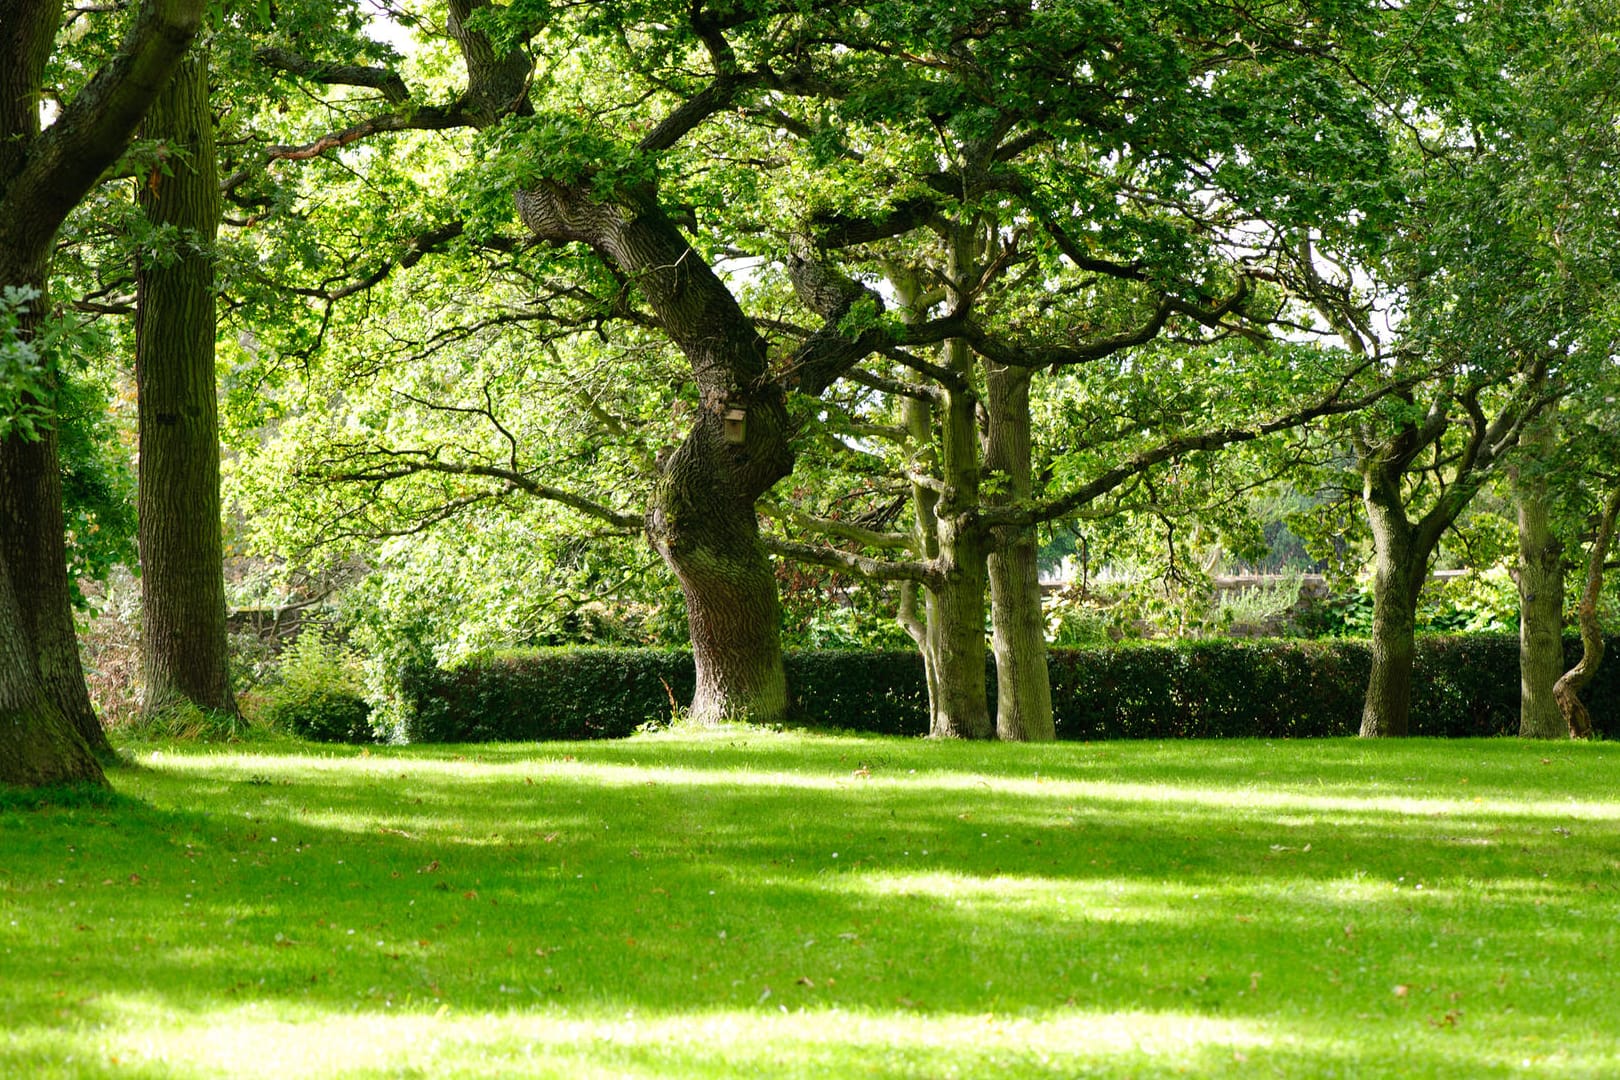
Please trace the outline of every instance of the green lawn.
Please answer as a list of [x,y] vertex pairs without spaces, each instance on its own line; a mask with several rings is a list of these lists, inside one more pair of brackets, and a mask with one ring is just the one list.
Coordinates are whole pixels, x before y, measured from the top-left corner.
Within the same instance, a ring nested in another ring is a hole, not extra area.
[[613,743],[380,749],[131,747],[140,764],[113,774],[117,796],[99,805],[0,810],[0,1076],[627,1076],[1620,1077],[1620,839],[1620,746],[1500,741],[1107,743],[1039,747],[735,733],[649,736]]

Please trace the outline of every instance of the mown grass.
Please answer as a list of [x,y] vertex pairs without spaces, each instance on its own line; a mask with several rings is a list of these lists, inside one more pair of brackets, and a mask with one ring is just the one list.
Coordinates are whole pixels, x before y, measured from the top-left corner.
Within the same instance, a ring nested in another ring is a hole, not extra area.
[[614,743],[383,749],[138,747],[138,765],[114,772],[115,798],[0,812],[0,1076],[468,1076],[963,1076],[1611,1077],[1620,1075],[1620,1011],[1611,970],[1620,956],[1620,747],[1507,741],[1114,743],[1027,747],[782,734],[657,735]]

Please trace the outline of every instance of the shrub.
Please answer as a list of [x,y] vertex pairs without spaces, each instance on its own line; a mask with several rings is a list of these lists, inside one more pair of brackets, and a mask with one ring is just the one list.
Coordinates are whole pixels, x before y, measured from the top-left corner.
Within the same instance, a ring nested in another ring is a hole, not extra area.
[[[1063,741],[1138,738],[1298,738],[1354,735],[1358,730],[1371,657],[1365,640],[1222,640],[1049,650],[1056,733]],[[470,661],[448,671],[419,665],[406,674],[403,736],[407,742],[622,738],[648,722],[665,719],[690,699],[694,682],[691,656],[683,651],[584,649],[512,651]],[[884,734],[924,735],[928,730],[926,682],[921,658],[913,651],[801,651],[785,655],[795,724]],[[1411,734],[1448,737],[1510,735],[1518,728],[1518,644],[1515,636],[1420,637],[1412,695]],[[1587,695],[1597,728],[1611,738],[1620,732],[1620,662],[1605,665]],[[994,672],[987,666],[987,687],[994,710]],[[1569,641],[1569,664],[1578,657],[1579,642]]]
[[369,705],[361,694],[358,660],[352,653],[330,640],[319,625],[308,625],[283,657],[277,683],[266,691],[263,718],[272,726],[307,739],[326,742],[362,743],[375,741]]
[[413,664],[402,674],[403,722],[400,734],[406,742],[486,741],[628,737],[641,724],[672,716],[672,703],[685,704],[692,696],[695,680],[690,653],[648,649],[561,648],[504,652],[476,658],[446,670]]

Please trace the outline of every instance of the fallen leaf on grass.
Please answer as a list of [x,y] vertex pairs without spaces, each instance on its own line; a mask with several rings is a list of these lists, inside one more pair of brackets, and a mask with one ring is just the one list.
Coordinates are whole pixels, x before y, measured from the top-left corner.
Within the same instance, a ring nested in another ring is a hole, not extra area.
[[434,859],[429,863],[417,869],[417,874],[430,874],[439,870],[441,866],[440,860]]

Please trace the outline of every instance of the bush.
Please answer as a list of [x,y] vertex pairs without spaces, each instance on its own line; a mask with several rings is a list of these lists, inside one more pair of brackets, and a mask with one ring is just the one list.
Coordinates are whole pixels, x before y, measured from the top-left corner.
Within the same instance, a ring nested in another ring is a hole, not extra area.
[[274,727],[314,741],[353,743],[375,742],[370,706],[362,695],[357,657],[329,639],[320,625],[307,626],[281,660],[277,683],[266,691],[263,719]]
[[[1354,735],[1358,730],[1371,660],[1366,641],[1208,641],[1049,650],[1057,738],[1065,740],[1140,738],[1299,738]],[[412,742],[611,738],[627,736],[649,721],[665,720],[691,699],[694,682],[690,653],[653,650],[559,649],[501,653],[449,669],[413,667],[406,678],[404,740]],[[795,724],[884,734],[924,735],[928,730],[926,682],[921,658],[913,651],[838,651],[792,650],[785,657]],[[1516,636],[1420,637],[1413,683],[1411,734],[1454,737],[1514,734],[1518,725],[1518,644]],[[1620,733],[1620,662],[1610,662],[1586,695],[1599,731],[1611,738]],[[1579,656],[1579,642],[1567,642],[1570,665]],[[987,666],[987,685],[994,710],[994,672]]]
[[312,741],[356,744],[374,742],[375,736],[370,721],[371,707],[363,698],[343,691],[317,689],[294,695],[273,697],[265,709],[264,718],[272,726]]
[[400,736],[407,742],[458,742],[626,737],[644,723],[665,719],[691,699],[696,681],[689,652],[645,649],[563,648],[503,652],[471,660],[447,670],[414,664],[402,675],[403,721]]

